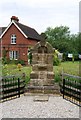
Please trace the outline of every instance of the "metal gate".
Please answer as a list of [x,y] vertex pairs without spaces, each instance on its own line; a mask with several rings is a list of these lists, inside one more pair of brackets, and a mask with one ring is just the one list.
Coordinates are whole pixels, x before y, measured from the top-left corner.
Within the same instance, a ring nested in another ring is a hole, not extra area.
[[62,93],[63,97],[63,99],[69,100],[71,102],[81,107],[81,77],[77,76],[69,75],[70,74],[63,73],[63,79],[61,84],[60,85],[60,92]]
[[14,76],[5,76],[7,77],[2,77],[0,80],[0,100],[1,102],[15,98],[20,97],[20,94],[24,93],[24,89],[25,85],[24,82],[26,82],[18,77]]

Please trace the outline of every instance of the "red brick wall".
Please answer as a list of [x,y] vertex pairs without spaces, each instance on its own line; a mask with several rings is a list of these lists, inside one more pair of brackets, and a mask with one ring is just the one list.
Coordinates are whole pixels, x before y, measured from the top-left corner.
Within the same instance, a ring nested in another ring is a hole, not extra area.
[[[21,35],[21,33],[13,24],[7,31],[4,35],[2,39],[2,47],[5,47],[6,50],[8,50],[7,55],[8,59],[9,57],[9,51],[14,50],[19,51],[19,59],[24,60],[27,64],[27,56],[28,46],[33,46],[38,42],[35,40],[31,40],[24,37],[22,33]],[[11,35],[14,34],[15,34],[17,38],[16,40],[16,44],[12,45],[14,44],[11,44]]]

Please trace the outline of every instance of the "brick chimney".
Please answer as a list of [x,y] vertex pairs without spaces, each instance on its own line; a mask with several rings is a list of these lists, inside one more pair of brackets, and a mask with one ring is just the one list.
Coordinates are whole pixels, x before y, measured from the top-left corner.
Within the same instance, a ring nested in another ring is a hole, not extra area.
[[13,20],[17,22],[19,22],[19,21],[18,17],[14,16],[11,17],[11,22]]

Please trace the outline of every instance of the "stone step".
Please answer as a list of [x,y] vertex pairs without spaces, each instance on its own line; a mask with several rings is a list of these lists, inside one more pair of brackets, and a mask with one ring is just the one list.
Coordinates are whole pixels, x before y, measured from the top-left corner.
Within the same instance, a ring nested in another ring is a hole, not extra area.
[[26,92],[22,95],[27,96],[39,96],[46,95],[50,97],[51,96],[58,97],[63,95],[61,94],[53,94],[49,93],[49,94],[37,93]]
[[59,89],[59,86],[27,86],[27,89]]
[[32,93],[37,93],[50,94],[48,93],[53,94],[60,94],[60,87],[57,85],[53,85],[55,86],[28,86],[25,88],[25,92]]

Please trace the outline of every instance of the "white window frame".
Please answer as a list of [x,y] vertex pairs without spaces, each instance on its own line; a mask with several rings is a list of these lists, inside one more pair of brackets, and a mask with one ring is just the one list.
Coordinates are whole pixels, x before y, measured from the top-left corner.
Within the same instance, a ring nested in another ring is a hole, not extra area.
[[11,36],[11,44],[16,44],[16,36],[17,35],[13,34]]
[[9,54],[10,60],[18,60],[18,51],[9,51]]

